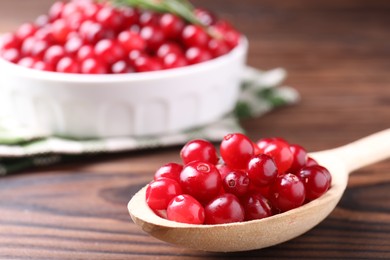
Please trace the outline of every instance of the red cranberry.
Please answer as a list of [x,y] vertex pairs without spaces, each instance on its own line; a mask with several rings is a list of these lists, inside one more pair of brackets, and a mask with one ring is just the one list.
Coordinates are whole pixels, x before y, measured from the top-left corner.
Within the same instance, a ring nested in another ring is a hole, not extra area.
[[278,209],[283,212],[296,208],[300,206],[304,203],[305,199],[305,187],[302,181],[297,176],[293,174],[288,173],[278,176],[275,181],[270,188],[270,198],[273,205]]
[[227,193],[231,193],[239,197],[246,195],[249,190],[250,180],[244,171],[236,170],[227,174],[223,180],[223,185],[224,189]]
[[161,16],[161,17],[159,21],[159,24],[166,37],[170,39],[178,39],[180,36],[185,25],[185,22],[180,18],[170,13],[166,13]]
[[242,199],[242,204],[244,208],[245,214],[245,220],[249,221],[250,220],[260,219],[268,217],[272,215],[272,210],[268,200],[266,198],[259,194],[252,194],[247,196]]
[[233,169],[246,169],[249,161],[253,157],[254,153],[253,143],[248,137],[243,134],[239,133],[235,133],[233,134],[229,134],[224,137],[221,143],[220,147],[220,151],[222,158],[227,165]]
[[161,62],[157,59],[150,57],[144,56],[146,55],[142,55],[140,56],[134,60],[134,66],[137,72],[147,72],[161,70],[163,69]]
[[228,174],[233,171],[233,170],[226,165],[227,164],[218,164],[217,167],[218,171],[219,170],[221,177],[222,181],[227,175]]
[[31,37],[26,38],[23,42],[21,46],[21,52],[24,56],[28,56],[32,54],[32,51],[37,40],[35,37],[31,36]]
[[185,165],[189,163],[194,161],[198,161],[210,163],[215,165],[217,164],[219,159],[217,153],[216,149],[213,144],[208,141],[201,139],[197,139],[187,142],[181,150],[180,155],[182,160]]
[[54,40],[60,44],[65,44],[68,35],[71,31],[71,29],[68,25],[65,19],[58,19],[53,22],[51,28],[51,33],[52,35]]
[[215,24],[215,23],[217,20],[216,15],[209,11],[201,8],[196,8],[194,11],[195,16],[200,20],[203,25],[208,26]]
[[204,29],[199,26],[190,24],[186,26],[183,30],[182,35],[182,39],[184,43],[187,47],[196,47],[203,48],[207,47],[207,44],[209,40],[209,36],[207,34],[204,30]]
[[169,54],[163,57],[162,61],[164,69],[169,69],[183,67],[187,65],[188,65],[188,63],[186,59],[183,55],[172,53]]
[[133,31],[129,30],[125,30],[127,31],[123,31],[117,36],[118,41],[126,52],[129,52],[133,50],[138,50],[142,51],[146,49],[146,43],[144,39],[137,33]]
[[15,34],[11,33],[9,33],[2,35],[0,38],[0,49],[17,49],[21,46],[21,42],[20,40]]
[[104,74],[108,73],[107,66],[106,68],[105,64],[98,59],[94,58],[90,58],[83,60],[81,64],[81,73],[86,74]]
[[132,26],[137,24],[139,20],[139,12],[135,9],[131,7],[121,7],[119,10],[121,11],[123,18],[123,23],[122,25],[123,29],[126,29],[131,27]]
[[219,196],[214,199],[208,203],[205,207],[205,224],[222,224],[236,222],[240,222],[244,220],[245,216],[243,207],[238,199],[235,195],[228,193]]
[[179,55],[183,55],[183,50],[177,43],[173,42],[169,42],[161,45],[158,49],[156,53],[158,57],[163,58],[169,54],[173,53]]
[[134,68],[129,65],[128,62],[127,62],[123,60],[120,60],[111,65],[111,73],[115,74],[132,73],[134,72]]
[[93,22],[89,20],[86,20],[86,21],[82,23],[79,29],[79,33],[82,39],[83,39],[87,42],[94,44],[95,43],[101,39],[103,39],[105,32],[102,26],[98,23]]
[[183,169],[183,167],[181,164],[173,163],[168,163],[161,167],[155,172],[154,176],[154,180],[157,180],[161,178],[169,178],[177,181],[180,182],[180,174]]
[[221,177],[218,171],[214,165],[209,163],[201,162],[197,161],[193,161],[185,166],[183,170],[180,175],[180,183],[183,188],[184,193],[188,194],[192,196],[201,202],[205,202],[209,201],[215,197],[220,191],[222,187],[222,182]]
[[313,200],[323,195],[329,188],[331,184],[331,175],[327,169],[323,167],[318,165],[313,166],[305,167],[301,169],[298,175],[300,177],[304,184],[306,192],[306,200],[309,201]]
[[62,57],[58,62],[56,66],[56,70],[57,72],[68,73],[79,73],[80,70],[79,65],[76,61],[69,57]]
[[18,49],[13,48],[11,49],[6,49],[2,51],[0,51],[0,56],[4,59],[13,63],[17,63],[21,57],[20,53]]
[[230,50],[229,46],[227,45],[225,41],[218,39],[211,39],[208,43],[208,49],[214,58],[217,57],[221,56],[229,52]]
[[183,193],[179,183],[171,179],[163,178],[152,182],[147,186],[146,193],[146,201],[148,205],[152,210],[156,210],[167,209],[169,202],[175,197]]
[[51,44],[52,44],[53,40],[54,40],[51,31],[51,29],[48,25],[47,27],[43,27],[37,30],[34,36],[36,39],[43,40]]
[[115,9],[109,6],[105,6],[98,11],[96,15],[96,21],[101,24],[104,28],[109,28],[115,31],[119,29],[121,26],[123,21],[123,17],[120,12],[119,12]]
[[167,219],[178,222],[192,224],[203,224],[205,217],[205,211],[203,207],[196,199],[189,195],[185,194],[183,195],[179,195],[173,198],[170,202],[167,208]]
[[62,14],[62,12],[65,6],[65,3],[60,1],[56,2],[50,7],[49,12],[49,17],[50,21],[52,21],[56,20],[60,18]]
[[306,162],[305,166],[310,166],[319,165],[317,161],[310,157],[308,157]]
[[42,59],[45,52],[49,46],[49,45],[46,41],[40,40],[36,40],[33,45],[31,51],[31,55],[40,59]]
[[123,48],[116,41],[108,39],[101,39],[95,46],[94,51],[96,56],[97,56],[105,62],[109,64],[111,64],[123,58],[125,54]]
[[53,66],[51,64],[43,62],[42,60],[39,60],[34,63],[32,68],[35,69],[43,71],[53,71]]
[[266,186],[271,184],[275,179],[277,175],[278,171],[278,170],[275,163],[271,157],[267,155],[263,154],[259,154],[250,159],[247,169],[248,176],[252,183],[257,186]]
[[71,37],[66,41],[65,46],[64,46],[67,53],[71,55],[75,55],[80,49],[84,44],[84,41],[79,37]]
[[165,40],[165,36],[161,28],[153,26],[146,26],[141,29],[140,34],[142,38],[146,41],[148,48],[149,49],[154,52],[163,44]]
[[185,55],[187,60],[189,64],[195,64],[210,60],[212,57],[210,53],[205,49],[203,49],[196,47],[192,47],[187,49]]
[[292,173],[297,173],[302,167],[306,165],[307,159],[307,153],[305,149],[302,146],[294,144],[292,145],[290,145],[290,149],[293,155],[293,161],[291,166],[289,170]]
[[33,24],[31,23],[27,23],[23,24],[18,28],[16,32],[16,36],[20,39],[23,40],[29,37],[34,35],[38,28]]
[[44,55],[44,58],[43,58],[45,62],[50,64],[54,66],[58,63],[59,60],[66,56],[65,48],[60,45],[53,45],[47,49]]
[[37,60],[36,58],[32,57],[28,57],[30,56],[22,58],[18,61],[18,63],[17,64],[23,67],[29,68],[33,68],[34,65]]
[[87,59],[89,58],[93,58],[95,57],[94,48],[92,45],[83,45],[78,51],[76,56],[78,61],[82,61]]
[[156,13],[148,11],[144,11],[140,14],[139,19],[139,25],[140,23],[141,27],[150,26],[157,26],[159,21],[159,15]]
[[278,169],[279,174],[285,173],[291,166],[293,162],[293,154],[291,150],[290,149],[290,145],[286,142],[281,139],[275,138],[271,138],[265,141],[267,143],[263,149],[261,142],[264,140],[259,140],[259,147],[262,152],[263,153],[268,155],[273,158],[274,162],[275,162]]

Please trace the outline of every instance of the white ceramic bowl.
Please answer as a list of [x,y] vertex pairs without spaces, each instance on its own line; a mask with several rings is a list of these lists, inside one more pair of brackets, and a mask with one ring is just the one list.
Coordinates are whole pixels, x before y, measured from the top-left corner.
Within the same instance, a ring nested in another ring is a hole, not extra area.
[[8,102],[12,116],[22,123],[41,130],[50,134],[80,138],[119,136],[140,136],[164,134],[201,126],[213,122],[232,110],[237,100],[240,84],[240,77],[245,65],[248,42],[244,37],[238,46],[229,53],[225,55],[203,63],[185,67],[163,71],[127,74],[113,75],[88,75],[47,72],[25,68],[0,59],[0,85]]

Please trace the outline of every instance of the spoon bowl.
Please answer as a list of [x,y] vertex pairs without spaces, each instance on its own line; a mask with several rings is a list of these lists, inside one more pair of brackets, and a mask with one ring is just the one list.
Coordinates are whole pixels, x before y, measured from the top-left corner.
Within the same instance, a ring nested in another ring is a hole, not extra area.
[[128,209],[132,220],[146,232],[159,239],[173,244],[188,248],[206,251],[223,252],[245,251],[264,248],[284,242],[303,234],[325,219],[333,210],[341,198],[347,186],[349,173],[357,169],[390,157],[390,128],[342,147],[310,154],[320,164],[327,168],[332,176],[332,186],[323,196],[295,209],[263,219],[250,221],[216,225],[197,225],[180,223],[164,219],[156,215],[148,206],[145,199],[146,186],[135,194],[128,204]]

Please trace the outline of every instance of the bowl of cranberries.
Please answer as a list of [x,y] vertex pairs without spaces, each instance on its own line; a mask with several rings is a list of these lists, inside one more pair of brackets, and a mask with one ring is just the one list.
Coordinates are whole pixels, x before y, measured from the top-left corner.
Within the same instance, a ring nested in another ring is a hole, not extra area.
[[[240,88],[240,76],[245,65],[248,43],[245,37],[224,20],[209,11],[184,5],[190,10],[189,18],[169,9],[156,11],[128,5],[117,5],[116,1],[98,1],[81,0],[54,3],[47,14],[39,16],[36,21],[23,24],[14,31],[2,35],[0,39],[0,82],[9,112],[17,121],[51,134],[81,138],[119,136],[142,136],[163,134],[180,131],[208,124],[222,117],[234,108]],[[166,0],[155,3],[168,3],[173,1]]]
[[329,171],[310,157],[302,146],[289,143],[285,140],[280,138],[264,138],[254,142],[245,135],[240,133],[233,133],[225,136],[220,144],[218,156],[217,150],[213,144],[205,140],[199,139],[193,140],[184,145],[180,153],[181,163],[171,162],[162,166],[155,172],[153,180],[146,187],[144,200],[150,209],[159,217],[180,223],[200,225],[216,225],[256,220],[265,218],[295,209],[324,195],[331,186],[332,177]]

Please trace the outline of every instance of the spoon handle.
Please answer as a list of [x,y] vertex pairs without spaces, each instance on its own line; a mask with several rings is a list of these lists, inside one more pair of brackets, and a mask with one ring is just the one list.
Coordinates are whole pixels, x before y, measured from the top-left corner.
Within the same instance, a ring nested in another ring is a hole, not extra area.
[[347,168],[350,172],[385,159],[390,158],[390,129],[386,129],[346,145],[330,150],[336,155],[343,160]]

